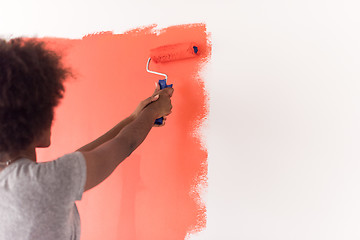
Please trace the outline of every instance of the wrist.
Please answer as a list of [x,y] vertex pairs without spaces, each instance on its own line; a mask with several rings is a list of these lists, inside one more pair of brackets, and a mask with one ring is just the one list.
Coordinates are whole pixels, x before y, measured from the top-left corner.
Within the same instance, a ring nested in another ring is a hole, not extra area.
[[136,119],[138,114],[133,113],[131,114],[127,117],[128,120],[132,121]]

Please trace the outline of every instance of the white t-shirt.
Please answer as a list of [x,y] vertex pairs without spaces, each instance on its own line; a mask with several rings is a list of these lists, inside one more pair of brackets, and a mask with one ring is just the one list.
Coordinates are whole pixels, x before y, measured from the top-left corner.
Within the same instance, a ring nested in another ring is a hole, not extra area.
[[86,163],[83,155],[79,152],[68,154],[53,161],[41,163],[36,163],[28,159],[21,159],[17,160],[0,172],[0,240],[80,240],[80,217],[75,202],[77,200],[81,200],[86,180]]

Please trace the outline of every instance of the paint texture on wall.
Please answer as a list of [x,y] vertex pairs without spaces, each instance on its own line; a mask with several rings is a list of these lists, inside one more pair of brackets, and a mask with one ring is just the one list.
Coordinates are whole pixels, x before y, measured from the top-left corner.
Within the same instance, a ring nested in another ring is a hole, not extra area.
[[66,153],[73,151],[104,133],[131,113],[139,102],[152,94],[159,77],[146,72],[145,68],[150,49],[165,45],[186,42],[195,42],[199,48],[199,56],[195,58],[167,63],[159,64],[152,63],[150,68],[155,71],[167,73],[169,77],[168,83],[174,83],[173,112],[168,118],[165,127],[153,128],[146,140],[132,155],[121,164],[106,181],[84,194],[82,201],[78,202],[82,225],[82,240],[100,239],[115,240],[170,240],[185,239],[188,234],[203,229],[206,224],[206,209],[199,196],[197,186],[206,184],[207,164],[207,152],[202,146],[196,132],[207,112],[207,97],[204,87],[204,82],[199,74],[201,69],[209,58],[211,49],[205,24],[192,24],[171,27],[159,30],[155,25],[136,29],[120,34],[105,32],[88,35],[80,39],[62,39],[46,38],[49,47],[61,53],[64,58],[64,64],[73,69],[74,77],[66,82],[66,94],[61,104],[57,109],[52,134],[52,146],[48,149],[38,150],[39,161],[52,160]]

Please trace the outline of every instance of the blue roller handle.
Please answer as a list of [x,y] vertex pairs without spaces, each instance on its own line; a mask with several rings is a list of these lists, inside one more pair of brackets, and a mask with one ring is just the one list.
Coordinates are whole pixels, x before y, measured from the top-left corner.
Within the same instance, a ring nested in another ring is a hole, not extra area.
[[[159,80],[159,83],[158,81],[160,88],[160,90],[168,87],[172,87],[174,85],[172,84],[167,85],[165,78],[164,80]],[[155,122],[156,125],[162,125],[163,123],[163,117],[156,119]]]

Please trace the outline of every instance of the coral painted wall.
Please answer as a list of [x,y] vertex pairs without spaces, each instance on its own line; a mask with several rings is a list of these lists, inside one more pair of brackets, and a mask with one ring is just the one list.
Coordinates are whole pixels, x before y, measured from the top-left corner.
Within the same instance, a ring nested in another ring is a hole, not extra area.
[[159,77],[146,72],[145,68],[150,49],[164,45],[193,41],[199,46],[199,56],[191,59],[161,64],[151,64],[151,70],[168,73],[168,82],[174,84],[173,112],[168,118],[165,127],[153,129],[146,140],[129,158],[125,160],[107,180],[95,188],[85,193],[82,200],[77,203],[82,221],[82,240],[103,239],[112,240],[172,240],[183,239],[190,233],[204,228],[206,224],[206,208],[199,198],[198,185],[206,184],[207,164],[207,153],[196,136],[196,130],[207,113],[206,93],[199,72],[209,57],[211,49],[205,24],[191,24],[171,27],[155,31],[155,26],[135,29],[121,34],[113,34],[109,31],[86,36],[81,39],[45,39],[50,47],[64,55],[64,64],[73,69],[74,77],[66,82],[66,94],[61,104],[57,109],[52,135],[52,148],[38,150],[39,161],[47,161],[72,151],[91,141],[105,132],[132,112],[140,101],[151,95]]

